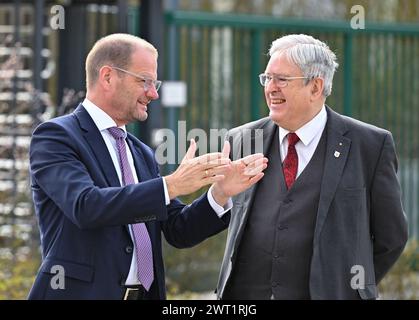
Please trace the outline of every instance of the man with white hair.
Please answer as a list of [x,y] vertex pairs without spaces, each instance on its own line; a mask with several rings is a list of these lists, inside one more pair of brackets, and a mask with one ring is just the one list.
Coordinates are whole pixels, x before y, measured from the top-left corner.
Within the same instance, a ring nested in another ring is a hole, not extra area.
[[270,163],[263,179],[246,191],[234,197],[226,248],[217,288],[217,296],[221,299],[376,299],[377,285],[401,254],[407,240],[407,225],[401,202],[401,191],[397,176],[397,159],[393,139],[390,132],[336,113],[324,103],[331,93],[333,76],[337,66],[336,57],[326,44],[308,35],[288,35],[274,41],[269,51],[270,59],[264,72],[259,76],[270,113],[267,117],[231,130],[229,135],[234,144],[232,157],[240,159],[245,133],[263,129],[263,150]]

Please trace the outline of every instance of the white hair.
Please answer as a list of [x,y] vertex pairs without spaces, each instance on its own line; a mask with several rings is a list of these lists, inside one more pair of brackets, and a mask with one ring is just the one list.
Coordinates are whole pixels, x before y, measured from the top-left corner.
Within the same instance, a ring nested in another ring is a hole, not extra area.
[[331,94],[332,88],[333,77],[338,65],[336,56],[325,43],[308,35],[302,34],[292,34],[274,40],[269,51],[269,56],[272,56],[276,52],[284,53],[287,59],[298,66],[301,70],[304,76],[307,77],[306,84],[312,79],[316,77],[321,77],[324,81],[324,87],[323,94],[325,98]]

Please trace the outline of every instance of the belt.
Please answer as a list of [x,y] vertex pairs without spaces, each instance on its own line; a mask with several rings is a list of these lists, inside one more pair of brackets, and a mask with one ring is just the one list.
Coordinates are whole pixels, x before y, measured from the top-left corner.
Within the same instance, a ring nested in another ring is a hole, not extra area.
[[142,285],[136,285],[132,286],[125,286],[125,292],[123,300],[144,300],[147,291],[145,289]]

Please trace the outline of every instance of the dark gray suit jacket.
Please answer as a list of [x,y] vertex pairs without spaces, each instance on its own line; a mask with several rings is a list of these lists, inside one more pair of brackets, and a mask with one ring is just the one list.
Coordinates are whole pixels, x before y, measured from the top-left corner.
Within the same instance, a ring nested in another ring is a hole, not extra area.
[[[387,131],[338,114],[327,107],[328,120],[326,125],[327,143],[323,177],[320,187],[320,197],[314,234],[313,253],[311,261],[309,286],[311,299],[347,299],[353,296],[344,282],[356,275],[360,275],[359,271],[351,275],[351,267],[358,265],[363,266],[365,273],[365,287],[357,289],[361,299],[374,299],[378,295],[376,286],[399,257],[408,239],[406,218],[402,207],[400,186],[397,176],[397,159],[392,134]],[[235,254],[240,243],[250,210],[256,211],[251,214],[263,214],[263,208],[252,208],[256,185],[233,198],[233,204],[227,242],[217,287],[217,295],[220,299],[235,262]],[[240,158],[243,146],[243,132],[262,128],[250,140],[263,140],[263,150],[266,155],[273,137],[276,125],[268,118],[264,118],[231,130],[228,135],[233,142],[232,148],[233,158]]]

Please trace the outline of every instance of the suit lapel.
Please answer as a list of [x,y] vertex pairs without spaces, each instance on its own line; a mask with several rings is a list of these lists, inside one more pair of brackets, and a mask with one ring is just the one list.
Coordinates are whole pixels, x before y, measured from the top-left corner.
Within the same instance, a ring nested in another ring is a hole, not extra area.
[[[243,205],[241,211],[244,213],[240,216],[240,220],[237,235],[237,240],[233,243],[235,243],[235,247],[233,252],[236,252],[239,243],[251,208],[254,201],[255,196],[258,184],[257,183],[238,196],[243,198],[238,198],[238,201],[242,201]],[[252,132],[251,143],[252,141],[252,153],[256,152],[253,147],[255,143],[260,143],[260,135],[263,134],[263,154],[267,155],[272,142],[276,135],[275,134],[277,126],[272,120],[268,120],[261,128],[255,128],[251,130],[259,129],[263,130],[256,130],[254,136]]]
[[[269,120],[265,125],[265,126],[261,128],[263,130],[257,130],[254,135],[252,135],[251,143],[252,147],[252,153],[256,153],[252,146],[255,146],[255,143],[259,143],[261,133],[263,136],[263,155],[267,155],[272,142],[274,138],[277,126],[273,121]],[[257,183],[251,187],[245,192],[244,206],[246,209],[250,208],[254,200],[255,194],[257,187]]]
[[146,164],[146,162],[143,155],[138,149],[139,148],[135,148],[133,143],[129,137],[128,137],[127,141],[133,157],[137,175],[139,181],[144,181],[152,179],[152,177],[151,173]]
[[347,132],[346,124],[342,120],[341,116],[330,109],[331,108],[326,107],[328,115],[328,120],[326,126],[327,142],[325,159],[324,170],[321,184],[320,195],[314,238],[314,247],[317,243],[323,226],[326,219],[332,201],[339,183],[346,163],[350,148],[351,140],[343,135]]
[[106,145],[100,132],[84,107],[80,104],[74,112],[74,114],[78,120],[81,128],[84,132],[84,136],[87,143],[90,147],[96,158],[98,166],[102,169],[105,178],[109,185],[110,186],[115,187],[120,186],[120,182],[115,169],[113,163]]

